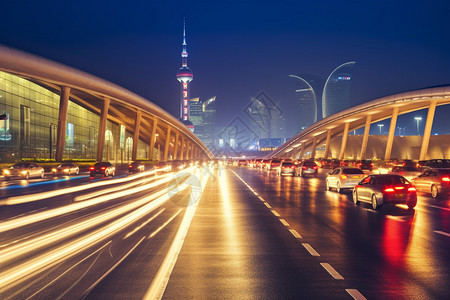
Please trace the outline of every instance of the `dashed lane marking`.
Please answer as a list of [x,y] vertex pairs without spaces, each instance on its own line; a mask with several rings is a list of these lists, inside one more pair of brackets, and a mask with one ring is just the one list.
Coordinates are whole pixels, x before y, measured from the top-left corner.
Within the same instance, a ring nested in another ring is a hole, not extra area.
[[353,299],[358,300],[366,300],[366,298],[356,289],[346,289],[347,293],[349,293],[352,297]]
[[270,209],[273,207],[269,206],[271,205],[266,202],[264,202],[265,206]]
[[320,256],[320,254],[316,251],[315,250],[310,244],[306,243],[302,243],[302,244],[306,249],[312,256]]
[[275,210],[271,210],[271,211],[275,216],[280,217],[280,214]]
[[302,236],[294,229],[289,229],[289,230],[293,235],[294,237],[298,239],[302,239]]
[[450,237],[450,234],[442,231],[434,231],[434,232],[445,236]]
[[326,263],[320,263],[321,265],[334,279],[339,280],[344,280],[344,279],[330,264]]
[[279,219],[282,224],[287,227],[290,227],[289,223],[285,220],[280,218],[281,219]]

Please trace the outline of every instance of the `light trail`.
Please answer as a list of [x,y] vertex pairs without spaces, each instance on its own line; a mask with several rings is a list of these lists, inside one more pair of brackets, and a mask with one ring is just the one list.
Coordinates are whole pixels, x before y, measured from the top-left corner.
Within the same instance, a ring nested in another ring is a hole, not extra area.
[[166,177],[152,183],[117,193],[113,195],[106,195],[99,197],[93,198],[89,200],[81,202],[77,202],[63,207],[40,212],[32,215],[28,215],[23,217],[7,221],[0,223],[0,233],[4,232],[37,222],[52,218],[61,215],[69,213],[95,205],[118,198],[123,196],[127,196],[136,193],[155,187],[164,183],[168,182],[173,178]]
[[[61,246],[55,249],[9,269],[3,269],[0,275],[0,293],[7,289],[11,289],[20,284],[27,279],[44,271],[61,262],[61,260],[70,258],[95,245],[107,239],[148,214],[158,207],[168,201],[170,197],[166,191],[160,191],[165,193],[156,199],[124,216],[108,225],[101,228],[85,236],[81,237],[76,240]],[[190,185],[183,184],[178,186],[178,191],[181,192]],[[153,195],[140,199],[144,201],[150,201],[153,197]]]

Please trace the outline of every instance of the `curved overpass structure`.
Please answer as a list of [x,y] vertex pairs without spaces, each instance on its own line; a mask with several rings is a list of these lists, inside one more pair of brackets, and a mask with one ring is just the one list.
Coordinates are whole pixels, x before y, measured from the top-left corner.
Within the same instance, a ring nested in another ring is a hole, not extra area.
[[426,159],[436,106],[450,104],[450,86],[442,86],[401,93],[373,100],[342,111],[326,118],[312,125],[301,132],[271,153],[269,157],[288,157],[293,158],[298,157],[302,158],[306,150],[311,150],[311,157],[315,157],[315,153],[317,145],[325,143],[325,147],[324,158],[328,158],[330,153],[330,141],[342,135],[341,148],[339,154],[339,159],[343,159],[346,148],[348,133],[359,128],[365,127],[361,148],[360,159],[365,159],[370,126],[371,123],[375,123],[385,119],[391,119],[384,159],[390,160],[397,119],[398,115],[407,113],[423,109],[428,109],[427,119],[425,121],[425,128],[422,140],[419,159],[422,160]]
[[45,88],[61,96],[60,100],[57,131],[57,139],[55,159],[61,161],[65,150],[66,128],[68,104],[69,100],[100,116],[98,131],[97,160],[101,162],[105,140],[106,121],[109,121],[119,125],[125,126],[127,132],[132,134],[132,160],[136,159],[138,142],[142,141],[149,147],[148,158],[152,159],[155,146],[161,147],[161,160],[166,160],[170,157],[174,159],[213,158],[212,154],[206,146],[189,129],[173,116],[148,100],[121,87],[105,80],[76,69],[30,54],[0,45],[0,71],[18,76]]

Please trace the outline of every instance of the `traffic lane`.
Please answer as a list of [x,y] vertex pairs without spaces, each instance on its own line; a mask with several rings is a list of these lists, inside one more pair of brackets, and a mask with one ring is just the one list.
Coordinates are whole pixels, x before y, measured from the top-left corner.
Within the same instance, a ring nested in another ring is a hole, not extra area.
[[302,245],[251,191],[228,170],[216,176],[216,180],[210,180],[200,202],[184,244],[164,294],[164,299],[198,299],[219,298],[240,299],[253,298],[282,299],[296,298],[325,299],[350,298],[341,282],[334,280],[320,264],[318,259],[310,255]]
[[[384,207],[381,211],[374,211],[364,204],[356,206],[352,203],[350,193],[339,194],[333,191],[325,191],[324,171],[318,178],[305,178],[277,177],[275,173],[244,168],[239,168],[235,170],[275,208],[277,212],[296,228],[305,240],[309,241],[320,254],[330,258],[343,274],[357,286],[361,287],[365,296],[382,297],[391,299],[405,295],[436,298],[436,295],[448,295],[448,286],[445,282],[449,277],[448,240],[432,232],[438,222],[434,219],[446,219],[437,213],[418,210],[412,212],[399,208]],[[407,288],[405,292],[395,286]]]
[[[139,201],[140,194],[130,192],[127,197],[122,197],[123,206],[133,206],[132,200],[143,202],[127,213],[117,203],[112,205],[109,210],[104,209],[90,212],[80,211],[77,219],[75,214],[69,217],[70,221],[58,223],[53,219],[48,228],[42,227],[40,236],[37,231],[27,236],[16,236],[16,240],[0,245],[0,255],[2,267],[0,274],[0,282],[4,285],[0,290],[0,298],[13,297],[18,294],[41,298],[41,294],[47,296],[42,298],[56,298],[68,295],[72,298],[79,298],[105,276],[148,239],[152,239],[177,222],[177,218],[183,214],[183,206],[185,195],[181,192],[186,190],[175,187],[174,191],[165,189],[160,192],[161,197],[154,200],[149,196]],[[108,220],[101,220],[113,211],[118,211]],[[44,271],[46,276],[39,275]],[[157,207],[163,203],[165,207]],[[163,249],[162,254],[168,250]]]

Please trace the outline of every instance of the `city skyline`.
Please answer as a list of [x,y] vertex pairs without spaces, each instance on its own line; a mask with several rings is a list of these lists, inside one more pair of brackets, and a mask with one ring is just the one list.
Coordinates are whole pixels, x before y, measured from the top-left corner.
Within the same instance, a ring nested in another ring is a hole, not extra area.
[[[316,2],[300,8],[301,4],[289,2],[284,5],[274,6],[266,0],[254,5],[247,3],[196,3],[186,6],[179,2],[149,4],[138,1],[134,6],[123,6],[119,1],[109,1],[106,10],[103,2],[90,3],[87,11],[82,1],[71,5],[71,14],[65,14],[65,5],[43,2],[27,4],[25,9],[17,3],[7,2],[4,10],[9,12],[0,22],[5,30],[0,33],[0,43],[51,59],[99,76],[118,84],[150,100],[175,116],[179,115],[179,86],[173,79],[173,70],[179,69],[179,53],[180,31],[184,16],[189,27],[190,61],[195,66],[196,80],[191,83],[192,97],[218,96],[218,124],[226,125],[233,115],[242,110],[248,98],[263,89],[282,104],[288,120],[296,96],[292,91],[292,81],[288,74],[314,74],[324,77],[331,72],[330,68],[346,61],[357,61],[358,65],[354,68],[350,101],[351,106],[384,96],[405,91],[448,84],[450,80],[450,30],[444,21],[450,3],[429,2],[425,5],[414,1],[398,1],[394,5],[382,2],[369,4],[346,2],[334,3]],[[437,112],[434,129],[445,131],[448,126],[445,117],[450,110],[442,106],[443,113]],[[413,132],[416,124],[412,116],[404,125]]]

